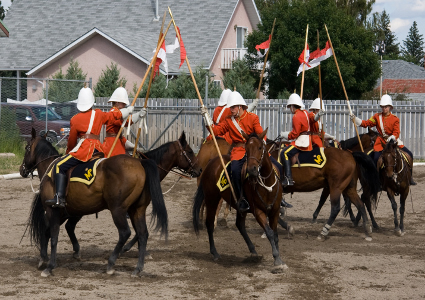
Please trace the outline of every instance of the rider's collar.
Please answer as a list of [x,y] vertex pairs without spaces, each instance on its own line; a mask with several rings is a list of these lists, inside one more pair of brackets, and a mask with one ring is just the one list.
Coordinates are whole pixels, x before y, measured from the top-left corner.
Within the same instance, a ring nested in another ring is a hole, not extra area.
[[242,116],[237,117],[237,118],[240,122],[244,117],[245,119],[246,114],[247,116],[247,112],[245,109],[242,115]]

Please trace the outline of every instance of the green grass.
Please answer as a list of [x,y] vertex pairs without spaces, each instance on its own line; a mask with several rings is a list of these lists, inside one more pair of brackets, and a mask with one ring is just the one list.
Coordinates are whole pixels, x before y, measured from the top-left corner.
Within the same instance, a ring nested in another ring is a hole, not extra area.
[[22,163],[23,159],[23,154],[15,154],[15,157],[0,157],[0,175],[8,174],[13,173],[17,173],[19,172],[19,168]]

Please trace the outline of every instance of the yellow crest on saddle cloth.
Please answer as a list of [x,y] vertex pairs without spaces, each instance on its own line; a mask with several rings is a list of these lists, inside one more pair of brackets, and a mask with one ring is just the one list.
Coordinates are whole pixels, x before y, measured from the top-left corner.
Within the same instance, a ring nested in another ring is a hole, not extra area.
[[[229,187],[229,183],[227,179],[225,174],[224,169],[223,169],[216,184],[220,191],[221,193]],[[226,169],[231,162],[230,160],[226,165],[226,167],[225,165]]]
[[[324,147],[319,147],[321,148],[316,147],[311,151],[301,151],[298,157],[300,164],[299,166],[298,166],[298,162],[291,166],[294,168],[297,167],[305,167],[323,168],[325,165],[327,160],[326,156],[324,152]],[[278,161],[281,165],[282,164],[280,159],[283,148],[281,148],[279,152]]]

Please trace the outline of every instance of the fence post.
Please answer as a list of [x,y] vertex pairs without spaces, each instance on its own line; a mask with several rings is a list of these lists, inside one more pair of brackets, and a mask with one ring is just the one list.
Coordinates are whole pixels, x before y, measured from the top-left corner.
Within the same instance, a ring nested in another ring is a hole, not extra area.
[[[2,95],[1,94],[2,80],[0,77],[0,126],[1,124],[1,97]],[[1,126],[0,129],[1,131]]]
[[18,70],[17,73],[17,99],[15,100],[20,101],[20,70]]
[[47,134],[48,130],[48,93],[49,85],[49,81],[50,80],[46,79],[46,100],[45,98],[46,102],[46,123],[45,134]]

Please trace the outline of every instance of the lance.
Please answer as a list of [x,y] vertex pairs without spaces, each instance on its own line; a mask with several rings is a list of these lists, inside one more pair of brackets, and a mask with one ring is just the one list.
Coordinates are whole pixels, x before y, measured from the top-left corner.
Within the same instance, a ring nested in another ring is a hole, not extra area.
[[[211,125],[208,126],[208,127],[212,137],[219,157],[226,177],[229,183],[232,194],[236,202],[238,200],[236,197],[234,190],[223,159],[221,154],[214,134]],[[189,61],[186,54],[186,56],[185,60],[193,82],[196,91],[202,108],[204,105],[197,86]],[[175,29],[179,42],[180,44],[181,42],[181,37],[178,29],[173,17],[170,7],[168,7],[169,13]]]
[[300,98],[303,99],[303,91],[304,79],[305,73],[306,55],[307,48],[308,28],[308,23],[307,25],[306,31],[305,44],[304,50],[303,65],[302,78],[301,87]]
[[[154,61],[153,58],[147,70],[135,96],[130,106],[134,106],[138,96],[149,73],[149,72],[152,67]],[[117,142],[120,136],[124,126],[128,120],[128,116],[127,118],[123,123],[116,137],[107,157],[108,158],[110,157]],[[159,43],[157,43],[161,45],[164,40],[167,33],[172,23],[171,21],[170,21],[164,34],[161,39]],[[161,47],[157,47],[154,57],[156,57]],[[137,144],[135,144],[135,147],[137,147]]]
[[[320,107],[322,111],[323,109],[322,90],[321,83],[321,67],[320,62],[318,66],[319,84],[319,89]],[[324,127],[323,122],[321,122],[321,134],[322,144],[324,144]],[[317,42],[318,50],[320,50],[319,37],[319,30],[317,30]],[[321,119],[319,120],[323,121]]]
[[272,30],[270,36],[270,40],[269,47],[264,59],[264,63],[262,71],[260,78],[259,84],[257,92],[256,98],[259,99],[260,90],[264,74],[267,61],[269,52],[270,52],[271,45],[273,34],[276,18],[275,18],[273,23]]
[[[145,125],[145,124],[146,115],[140,122],[138,129],[136,138],[135,142],[135,146],[133,150],[133,157],[137,156],[136,155],[138,142],[140,137],[141,131],[142,126]],[[152,68],[152,69],[147,90],[144,104],[144,108],[148,107],[147,106],[148,100],[153,79],[155,71],[155,68]],[[157,48],[160,48],[162,44],[158,44],[160,43],[163,32],[163,29],[165,21],[166,16],[166,12],[165,10],[163,17],[162,23],[158,40],[158,43]],[[155,65],[156,64],[157,56],[154,56],[153,61],[153,65]],[[145,126],[146,133],[147,135],[147,127]]]
[[[325,23],[325,27],[327,34],[328,40],[332,49],[333,54],[335,63],[337,68],[340,79],[343,89],[346,99],[349,110],[350,115],[352,115],[352,112],[349,100],[345,87],[340,70],[338,64],[336,56],[328,31],[326,24]],[[360,146],[362,152],[364,152],[364,150],[361,141],[358,131],[357,126],[354,119],[352,121],[354,125],[355,130],[357,135]]]

